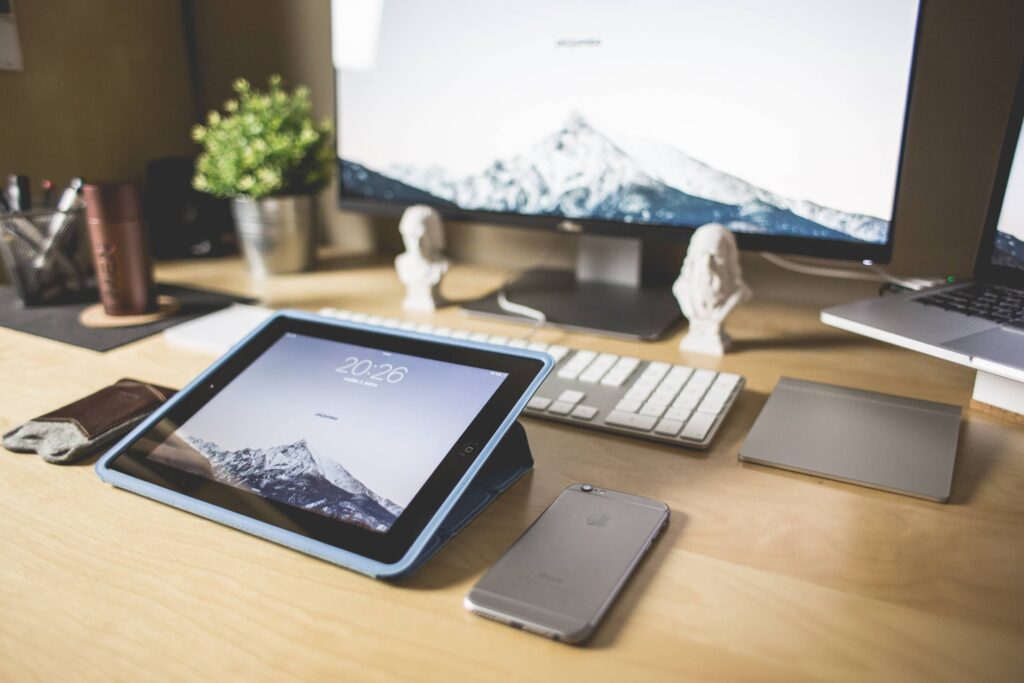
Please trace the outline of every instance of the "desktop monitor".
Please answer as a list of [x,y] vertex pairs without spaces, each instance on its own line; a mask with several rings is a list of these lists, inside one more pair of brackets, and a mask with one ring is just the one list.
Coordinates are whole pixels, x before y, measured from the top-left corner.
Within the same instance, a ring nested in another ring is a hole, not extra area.
[[[893,237],[893,218],[919,12],[918,0],[633,0],[522,0],[513,3],[449,0],[438,4],[409,0],[337,0],[333,8],[334,57],[337,76],[338,148],[341,206],[352,209],[396,213],[415,202],[433,205],[446,217],[626,239],[592,243],[598,254],[577,280],[599,279],[611,253],[638,254],[635,243],[660,239],[685,242],[696,227],[714,221],[732,229],[741,248],[879,262],[889,260]],[[666,288],[615,292],[598,288],[595,298],[557,299],[564,280],[540,278],[533,283],[544,304],[567,317],[594,312],[598,327],[643,314],[643,306],[668,306],[679,316]],[[593,306],[623,307],[611,316],[593,311]]]

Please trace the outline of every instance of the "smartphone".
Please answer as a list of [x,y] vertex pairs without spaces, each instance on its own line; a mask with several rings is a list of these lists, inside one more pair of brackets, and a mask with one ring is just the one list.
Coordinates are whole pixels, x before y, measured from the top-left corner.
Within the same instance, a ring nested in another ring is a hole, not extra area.
[[585,484],[568,486],[469,592],[464,602],[467,609],[479,615],[560,641],[578,643],[590,636],[640,560],[669,519],[670,510],[666,503]]

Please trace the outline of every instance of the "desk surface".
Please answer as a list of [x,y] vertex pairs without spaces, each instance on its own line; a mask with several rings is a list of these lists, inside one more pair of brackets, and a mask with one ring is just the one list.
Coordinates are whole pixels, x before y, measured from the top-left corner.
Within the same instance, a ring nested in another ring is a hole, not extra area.
[[[0,680],[350,679],[507,680],[668,680],[721,679],[1024,680],[1024,429],[967,408],[974,375],[965,368],[834,330],[818,322],[816,308],[756,301],[736,311],[730,323],[737,350],[720,361],[677,353],[678,336],[662,343],[640,344],[543,330],[539,339],[742,373],[749,382],[711,450],[703,454],[524,418],[537,466],[413,577],[398,584],[381,583],[100,483],[90,465],[57,467],[32,456],[0,453]],[[674,513],[671,523],[588,646],[579,648],[552,642],[470,615],[461,600],[473,583],[567,484],[583,480],[668,501]],[[737,451],[773,386],[782,374],[957,404],[966,409],[951,502],[944,505],[738,462]],[[159,335],[103,355],[0,328],[0,430],[4,430],[126,376],[179,387],[211,362],[209,357],[168,346]],[[237,260],[162,265],[159,279],[254,294],[271,306],[316,309],[325,305],[396,316],[401,290],[389,267],[349,263],[346,269],[251,283]],[[444,284],[453,298],[478,295],[500,282],[500,271],[456,267]],[[495,333],[514,334],[522,328],[470,319],[449,308],[431,316],[407,316]]]

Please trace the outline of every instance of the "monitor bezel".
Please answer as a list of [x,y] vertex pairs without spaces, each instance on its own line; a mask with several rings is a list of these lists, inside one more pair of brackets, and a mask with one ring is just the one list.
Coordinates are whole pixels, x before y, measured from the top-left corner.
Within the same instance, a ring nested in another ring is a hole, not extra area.
[[[879,264],[887,264],[892,260],[899,208],[913,90],[916,79],[923,16],[928,0],[919,0],[914,28],[913,44],[904,106],[891,215],[886,243],[878,243],[734,232],[740,249]],[[576,235],[588,234],[660,242],[686,244],[698,226],[685,226],[626,222],[559,216],[546,216],[465,209],[438,204],[433,206],[445,220],[478,223],[495,227],[511,227]],[[335,161],[337,175],[337,209],[373,216],[392,218],[399,217],[410,204],[399,202],[389,202],[346,194],[341,171],[342,159],[336,144]],[[340,74],[334,67],[333,96],[335,132],[341,129],[338,90]]]
[[[993,184],[991,197],[977,254],[974,271],[974,278],[1001,285],[1024,288],[1024,270],[998,265],[992,262],[996,236],[1010,174],[1012,169],[1024,120],[1024,63],[1023,61],[1018,76],[1013,102],[1008,119],[999,160]],[[1024,164],[1024,159],[1017,159],[1018,163]]]

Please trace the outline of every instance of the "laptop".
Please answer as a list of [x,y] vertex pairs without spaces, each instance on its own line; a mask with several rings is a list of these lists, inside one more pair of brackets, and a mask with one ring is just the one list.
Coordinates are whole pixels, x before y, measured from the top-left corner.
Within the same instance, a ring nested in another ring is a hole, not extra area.
[[1024,73],[1022,69],[998,167],[985,226],[980,242],[972,280],[922,291],[869,299],[824,309],[820,320],[830,325],[1019,381],[1024,381],[1024,145],[1020,134],[1024,108]]

